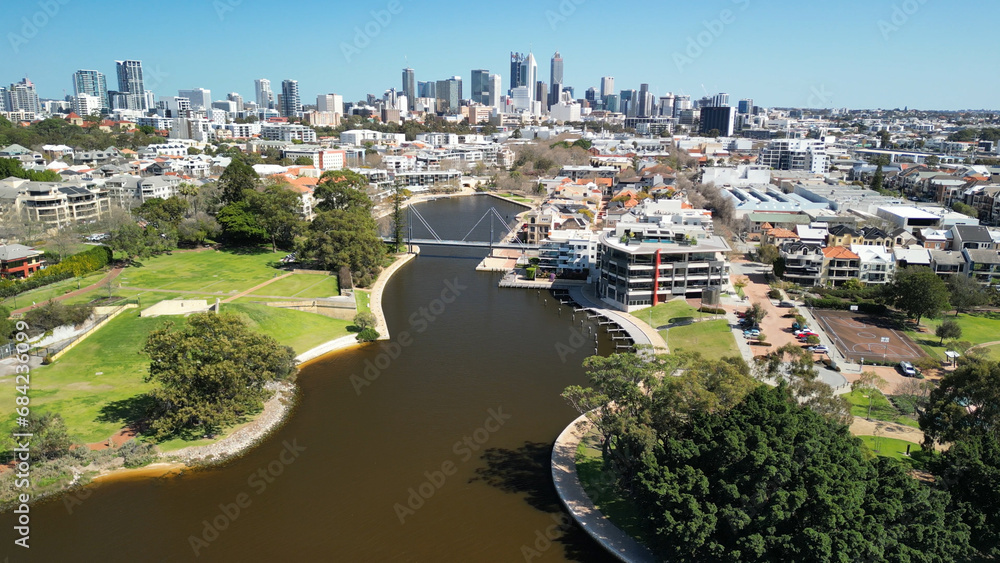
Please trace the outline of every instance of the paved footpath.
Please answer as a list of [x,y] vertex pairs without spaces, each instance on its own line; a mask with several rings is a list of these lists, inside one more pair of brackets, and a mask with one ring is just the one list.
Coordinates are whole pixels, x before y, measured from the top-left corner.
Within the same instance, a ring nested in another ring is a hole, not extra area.
[[277,281],[293,275],[293,273],[289,272],[252,287],[228,298],[222,301],[224,303],[229,303],[237,299],[253,293],[266,286]]
[[[106,284],[117,277],[125,269],[121,267],[115,267],[105,276],[101,280],[81,289],[75,290],[60,296],[52,298],[51,301],[61,301],[96,289]],[[41,306],[51,300],[46,300],[41,303],[37,303],[30,306],[17,309],[12,312],[13,315],[21,314]]]
[[576,462],[577,446],[591,424],[585,415],[582,415],[566,427],[554,443],[551,459],[551,467],[554,484],[561,501],[579,526],[613,555],[623,562],[655,562],[656,558],[648,549],[616,526],[599,511],[588,496],[578,478]]

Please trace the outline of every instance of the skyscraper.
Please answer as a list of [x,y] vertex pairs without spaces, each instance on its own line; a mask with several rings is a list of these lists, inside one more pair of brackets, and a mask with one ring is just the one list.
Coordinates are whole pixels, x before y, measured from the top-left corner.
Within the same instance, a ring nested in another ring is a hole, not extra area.
[[639,117],[648,117],[650,114],[649,99],[649,89],[648,84],[640,84],[640,89],[638,93],[638,98],[636,106],[637,106],[635,115]]
[[615,84],[614,77],[609,76],[601,77],[601,97],[603,98],[612,94],[614,94]]
[[94,70],[78,70],[73,76],[74,95],[85,94],[96,97],[100,100],[100,111],[106,111],[108,107],[108,93],[105,74]]
[[548,99],[548,85],[543,81],[540,80],[536,82],[535,95],[535,101],[540,101],[543,110],[548,110],[549,106]]
[[748,115],[754,113],[754,103],[753,99],[745,99],[739,101],[738,106],[738,113]]
[[270,80],[264,78],[255,80],[255,97],[256,103],[259,109],[269,109],[273,108],[274,102],[274,96],[270,84]]
[[525,71],[524,63],[526,59],[524,55],[520,53],[511,52],[510,78],[509,87],[512,90],[517,87],[525,85],[527,79],[524,73]]
[[414,69],[408,67],[402,70],[402,91],[407,99],[408,109],[410,110],[414,109],[415,101],[418,93],[416,88],[415,75]]
[[436,98],[436,82],[432,81],[422,82],[418,82],[418,97],[425,98]]
[[211,108],[211,91],[203,88],[198,88],[190,90],[178,90],[178,97],[188,98],[192,109],[207,109]]
[[317,96],[317,111],[323,112],[344,113],[343,98],[341,95],[331,94],[322,94]]
[[700,133],[705,134],[711,132],[718,131],[719,136],[728,137],[733,135],[735,123],[736,108],[725,106],[720,106],[716,107],[706,107],[701,109],[700,120]]
[[297,80],[286,79],[282,81],[282,94],[281,115],[284,117],[295,117],[300,115],[302,111],[302,105],[300,100]]
[[620,112],[625,114],[628,117],[633,117],[637,116],[637,92],[631,89],[629,90],[621,90],[619,96]]
[[529,91],[532,95],[532,101],[538,101],[534,98],[535,90],[535,85],[537,81],[537,62],[530,51],[524,63],[525,70],[524,75],[524,79],[525,81],[523,85],[529,87]]
[[488,105],[492,107],[499,107],[501,94],[502,82],[501,75],[497,74],[491,74],[489,81],[489,96]]
[[437,110],[442,113],[450,113],[459,111],[460,103],[462,96],[462,82],[461,77],[456,76],[449,79],[437,81],[436,88]]
[[[559,52],[557,50],[551,60],[550,67],[550,86],[554,86],[556,84],[562,84],[564,81],[564,65],[563,60]],[[554,87],[549,90],[555,91]]]
[[490,93],[490,75],[488,70],[480,69],[476,69],[471,71],[470,96],[471,101],[485,105],[489,105]]
[[17,111],[32,112],[36,114],[41,112],[41,105],[34,84],[25,77],[20,82],[11,85],[7,95],[7,111]]
[[236,111],[240,112],[244,110],[244,101],[241,95],[235,92],[231,92],[227,94],[227,100],[234,102],[236,107]]
[[146,100],[141,63],[141,61],[131,60],[116,61],[116,65],[118,82],[118,92],[124,95],[125,109],[136,110],[144,110],[149,109],[146,104]]

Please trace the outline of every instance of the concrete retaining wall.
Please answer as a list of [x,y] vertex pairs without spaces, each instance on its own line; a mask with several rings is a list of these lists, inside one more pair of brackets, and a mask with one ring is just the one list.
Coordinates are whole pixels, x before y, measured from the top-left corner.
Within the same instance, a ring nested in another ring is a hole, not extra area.
[[133,304],[127,304],[118,311],[107,318],[90,329],[78,339],[68,346],[54,355],[51,359],[54,361],[61,357],[97,330],[102,327],[122,313],[130,309],[137,309],[139,305]]
[[308,312],[342,320],[352,320],[356,313],[356,305],[353,301],[349,302],[345,300],[338,301],[326,300],[310,300],[302,301],[266,302],[267,306],[285,309],[291,309]]

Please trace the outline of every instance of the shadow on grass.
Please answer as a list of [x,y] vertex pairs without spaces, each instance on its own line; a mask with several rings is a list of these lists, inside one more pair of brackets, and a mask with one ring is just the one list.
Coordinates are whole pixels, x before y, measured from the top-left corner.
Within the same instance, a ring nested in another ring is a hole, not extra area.
[[[481,481],[506,493],[524,495],[524,501],[537,510],[550,514],[553,522],[574,522],[560,526],[558,530],[559,536],[552,541],[562,543],[567,558],[574,561],[588,562],[616,561],[611,556],[581,529],[564,510],[551,478],[551,443],[526,442],[518,449],[491,448],[484,451],[482,458],[487,465],[476,470],[476,476],[470,482]],[[536,550],[537,535],[523,538],[523,545]],[[539,529],[542,534],[546,533],[547,524]]]
[[224,247],[220,249],[220,251],[240,255],[251,255],[272,254],[270,247],[256,246],[247,246],[245,247]]
[[101,408],[98,416],[94,421],[104,423],[117,423],[137,431],[141,432],[148,428],[149,420],[149,415],[154,404],[153,398],[146,394],[141,394],[125,399],[108,403]]

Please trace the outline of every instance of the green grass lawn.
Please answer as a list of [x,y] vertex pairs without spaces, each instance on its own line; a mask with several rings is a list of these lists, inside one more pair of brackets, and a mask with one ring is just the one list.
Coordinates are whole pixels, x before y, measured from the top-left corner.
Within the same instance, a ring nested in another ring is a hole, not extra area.
[[178,290],[217,293],[237,293],[273,278],[283,272],[274,267],[283,255],[262,248],[233,250],[174,253],[143,260],[140,264],[127,268],[118,278],[123,287]]
[[996,361],[1000,361],[1000,345],[994,345],[986,348],[988,355],[989,359]]
[[871,419],[898,423],[919,429],[919,424],[915,419],[902,415],[881,392],[874,390],[856,390],[843,395],[851,404],[851,415],[867,418],[869,401],[866,393],[874,393],[871,412]]
[[[137,310],[129,310],[92,334],[52,365],[37,367],[31,374],[31,405],[36,412],[58,412],[64,417],[73,443],[90,443],[106,439],[122,427],[136,409],[138,399],[154,386],[143,382],[143,378],[147,372],[148,360],[140,351],[149,333],[169,322],[182,326],[185,317],[139,318]],[[272,308],[264,305],[225,304],[222,311],[240,314],[249,320],[251,328],[274,337],[279,343],[293,347],[298,355],[326,341],[350,334],[346,329],[350,322],[299,311]],[[14,417],[14,380],[12,376],[0,379],[0,420],[12,421]],[[174,449],[198,443],[178,440],[164,449]]]
[[700,351],[703,355],[714,357],[739,356],[740,353],[728,321],[724,320],[716,320],[695,323],[688,325],[675,327],[661,332],[672,352],[683,349],[689,351]]
[[962,336],[957,340],[978,344],[1000,340],[1000,319],[964,314],[948,315],[938,319],[922,319],[921,323],[926,331],[922,332],[907,331],[910,337],[916,342],[930,355],[939,360],[945,360],[944,352],[948,349],[947,344],[943,346],[939,345],[940,339],[934,335],[934,331],[946,320],[956,321],[962,329]]
[[371,312],[370,307],[370,294],[368,291],[356,290],[354,292],[356,303],[357,312]]
[[614,479],[610,472],[605,470],[597,435],[593,430],[585,436],[578,446],[576,456],[576,466],[579,479],[588,496],[597,508],[618,527],[633,537],[641,541],[645,534],[640,513],[633,501],[622,494],[614,485]]
[[322,298],[338,296],[339,292],[337,277],[323,274],[296,274],[267,285],[250,295],[262,295],[307,298]]
[[[877,455],[891,458],[907,462],[913,462],[915,458],[922,458],[922,451],[919,444],[894,438],[878,437],[878,451],[876,451],[876,438],[873,436],[858,436],[871,451]],[[908,445],[910,448],[910,453],[912,457],[907,457],[905,453]]]
[[108,274],[103,270],[88,274],[79,280],[72,278],[34,289],[23,294],[0,301],[0,304],[12,310],[30,305],[34,302],[39,303],[65,294],[78,289],[78,282],[80,289],[96,282]]
[[655,328],[661,327],[669,324],[672,322],[677,322],[697,317],[697,309],[691,306],[684,299],[675,299],[665,303],[659,304],[654,307],[641,309],[630,314],[638,319],[651,324]]

